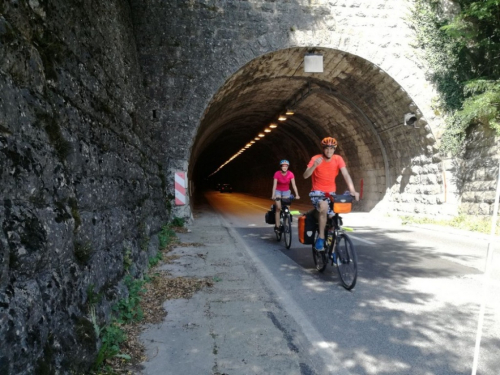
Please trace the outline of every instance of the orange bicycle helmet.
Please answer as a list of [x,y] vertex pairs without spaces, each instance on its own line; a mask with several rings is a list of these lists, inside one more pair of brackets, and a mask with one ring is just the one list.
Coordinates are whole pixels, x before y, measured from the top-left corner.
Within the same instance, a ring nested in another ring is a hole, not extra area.
[[322,147],[330,146],[337,147],[337,142],[335,138],[329,137],[325,137],[321,142]]

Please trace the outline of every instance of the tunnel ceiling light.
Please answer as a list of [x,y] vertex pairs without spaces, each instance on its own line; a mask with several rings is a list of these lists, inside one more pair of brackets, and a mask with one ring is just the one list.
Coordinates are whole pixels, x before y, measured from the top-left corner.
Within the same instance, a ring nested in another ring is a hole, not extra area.
[[[236,153],[225,162],[216,170],[211,174],[210,173],[209,177],[213,175],[222,169],[226,165],[242,154],[246,150],[248,149],[259,140],[265,137],[266,133],[271,133],[272,129],[278,128],[278,124],[276,121],[276,116],[272,121],[267,128],[266,128],[260,133],[246,144],[243,148]],[[290,116],[294,115],[295,111],[294,109],[297,104],[296,98],[285,106],[286,110],[286,115]],[[282,114],[277,117],[277,121],[286,121],[287,117]],[[301,95],[301,100],[305,97],[303,93]],[[318,55],[314,55],[317,57],[320,56],[322,61],[322,56]],[[308,85],[307,90],[311,91]]]
[[323,55],[319,54],[306,54],[304,57],[304,72],[307,73],[323,73]]

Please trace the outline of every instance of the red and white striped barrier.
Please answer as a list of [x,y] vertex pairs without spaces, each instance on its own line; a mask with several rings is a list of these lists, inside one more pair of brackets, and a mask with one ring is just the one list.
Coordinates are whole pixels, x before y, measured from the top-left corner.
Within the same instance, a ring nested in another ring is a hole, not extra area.
[[185,172],[175,172],[175,204],[178,205],[185,205],[186,203],[186,183]]

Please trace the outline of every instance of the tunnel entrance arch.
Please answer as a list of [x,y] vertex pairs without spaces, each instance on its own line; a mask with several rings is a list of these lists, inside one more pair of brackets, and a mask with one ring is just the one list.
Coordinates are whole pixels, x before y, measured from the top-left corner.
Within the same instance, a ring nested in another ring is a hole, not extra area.
[[[445,197],[442,167],[432,130],[411,97],[389,74],[373,63],[361,57],[337,49],[296,47],[275,51],[253,59],[231,76],[212,98],[203,115],[192,147],[188,175],[197,187],[208,187],[217,181],[232,183],[236,190],[266,196],[270,195],[272,176],[280,159],[289,159],[300,190],[304,196],[310,188],[310,181],[302,180],[301,175],[310,157],[319,152],[319,140],[326,136],[333,136],[339,140],[338,153],[343,156],[357,189],[364,188],[363,210],[370,211],[374,209],[411,213],[438,213]],[[311,52],[322,55],[324,63],[323,73],[305,73],[303,67],[304,55]],[[413,126],[405,126],[402,121],[407,113],[415,113],[417,120]],[[293,109],[294,115],[285,115],[286,109]],[[342,180],[338,178],[339,190],[344,188]],[[280,114],[288,118],[284,121],[277,120]],[[277,124],[276,128],[269,128],[270,124]],[[262,133],[267,127],[270,133]]]

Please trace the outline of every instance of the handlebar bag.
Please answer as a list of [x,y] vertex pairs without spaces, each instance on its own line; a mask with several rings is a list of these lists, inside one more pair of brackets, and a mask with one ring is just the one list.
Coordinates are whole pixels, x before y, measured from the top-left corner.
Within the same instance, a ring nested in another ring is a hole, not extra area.
[[354,197],[350,195],[344,194],[346,195],[335,195],[333,198],[333,211],[336,213],[347,213],[351,212],[352,208],[352,203],[354,199]]

